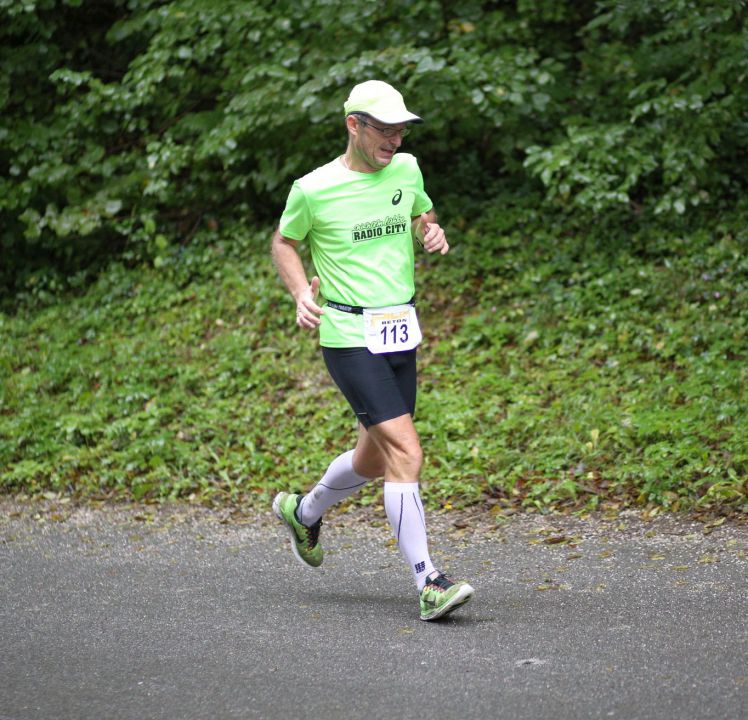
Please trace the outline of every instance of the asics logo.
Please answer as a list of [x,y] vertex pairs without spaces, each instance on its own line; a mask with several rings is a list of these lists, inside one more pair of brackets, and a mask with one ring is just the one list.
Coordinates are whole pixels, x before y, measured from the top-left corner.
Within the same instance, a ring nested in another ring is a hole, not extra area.
[[397,205],[399,204],[402,198],[402,191],[403,190],[399,189],[396,193],[392,198],[392,205],[396,206]]

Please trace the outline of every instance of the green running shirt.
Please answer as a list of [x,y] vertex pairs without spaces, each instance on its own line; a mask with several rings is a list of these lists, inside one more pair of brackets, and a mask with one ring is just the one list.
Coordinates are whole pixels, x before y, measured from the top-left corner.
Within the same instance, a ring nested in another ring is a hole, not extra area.
[[[360,173],[346,169],[338,158],[294,182],[280,221],[279,232],[286,238],[301,241],[308,237],[315,269],[320,279],[320,294],[325,299],[343,304],[366,307],[381,307],[406,303],[414,296],[414,250],[410,219],[432,209],[432,202],[424,190],[422,175],[415,157],[405,152],[394,155],[389,165],[374,173]],[[326,308],[320,324],[320,345],[327,347],[365,347],[363,316]]]

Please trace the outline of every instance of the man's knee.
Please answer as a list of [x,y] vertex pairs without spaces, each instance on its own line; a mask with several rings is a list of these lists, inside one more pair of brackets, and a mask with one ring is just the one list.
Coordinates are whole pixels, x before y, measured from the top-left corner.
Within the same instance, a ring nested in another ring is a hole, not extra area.
[[385,477],[389,477],[401,479],[412,479],[417,478],[420,471],[423,459],[420,441],[410,416],[406,415],[370,427],[368,431],[370,436],[382,453],[386,468]]
[[407,450],[408,458],[410,463],[417,466],[419,470],[423,462],[423,452],[420,443],[416,437],[415,442],[410,445]]
[[423,460],[423,454],[420,443],[417,436],[409,437],[394,438],[390,439],[388,450],[385,455],[392,470],[396,469],[407,470],[413,473],[417,474],[421,468]]

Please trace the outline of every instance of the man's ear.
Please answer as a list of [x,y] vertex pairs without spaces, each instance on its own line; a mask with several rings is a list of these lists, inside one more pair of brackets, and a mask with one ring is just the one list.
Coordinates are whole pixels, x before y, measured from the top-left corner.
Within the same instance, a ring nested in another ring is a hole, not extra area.
[[354,136],[358,134],[358,124],[356,116],[351,114],[346,117],[346,126],[349,132],[354,135]]

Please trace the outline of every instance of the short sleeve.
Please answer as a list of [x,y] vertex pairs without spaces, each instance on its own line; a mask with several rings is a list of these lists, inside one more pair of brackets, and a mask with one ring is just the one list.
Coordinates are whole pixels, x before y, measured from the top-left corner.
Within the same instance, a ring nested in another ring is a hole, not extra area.
[[423,177],[417,162],[414,157],[415,189],[415,196],[412,211],[413,217],[429,211],[433,208],[433,202],[425,191]]
[[312,228],[312,216],[305,193],[300,186],[298,181],[295,181],[287,198],[286,205],[280,220],[279,229],[281,235],[290,239],[300,241],[304,239]]

